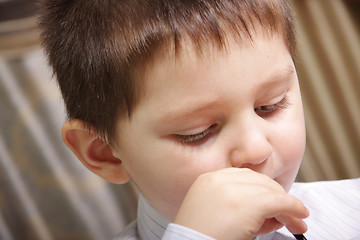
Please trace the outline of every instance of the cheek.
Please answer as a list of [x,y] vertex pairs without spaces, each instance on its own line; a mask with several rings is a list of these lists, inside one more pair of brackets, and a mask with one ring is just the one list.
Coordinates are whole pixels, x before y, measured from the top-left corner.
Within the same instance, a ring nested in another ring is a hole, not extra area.
[[289,161],[295,164],[300,164],[305,148],[306,138],[306,134],[304,117],[302,105],[301,101],[300,92],[297,92],[297,96],[293,98],[297,101],[295,101],[292,109],[287,119],[284,120],[284,129],[282,129],[283,136],[282,137],[282,144],[284,151],[288,156]]
[[168,175],[168,177],[172,179],[183,191],[187,191],[188,189],[199,176],[205,173],[215,171],[227,167],[226,162],[222,158],[216,148],[212,149],[206,148],[203,149],[187,147],[179,147],[181,148],[176,147],[173,149],[168,149],[164,155],[168,162],[170,163],[165,171],[164,175]]
[[180,184],[184,186],[184,188],[189,188],[196,179],[201,175],[205,173],[215,171],[225,167],[224,165],[224,161],[218,160],[221,159],[216,152],[210,149],[206,148],[202,150],[198,148],[184,147],[176,148],[175,149],[166,151],[168,152],[164,155],[169,163],[171,163],[166,171],[169,173],[170,171],[171,178],[180,179]]
[[298,124],[297,127],[295,126],[289,128],[284,130],[285,135],[284,133],[280,141],[281,150],[287,157],[288,161],[295,160],[300,161],[302,157],[305,147],[305,129],[303,125]]
[[145,156],[143,153],[139,160],[144,164],[141,166],[133,166],[139,171],[134,171],[133,178],[142,192],[147,198],[160,200],[161,204],[154,203],[158,206],[165,204],[170,205],[172,209],[177,209],[180,205],[188,190],[196,179],[202,174],[207,172],[214,171],[223,167],[220,162],[214,156],[211,152],[206,150],[202,151],[191,149],[191,147],[181,146],[166,143],[160,146],[154,145],[150,153],[150,149]]
[[297,174],[304,153],[305,147],[305,129],[303,125],[296,128],[294,128],[287,132],[286,136],[284,136],[281,142],[281,156],[283,168],[282,169],[282,175],[280,180],[281,184],[288,192]]

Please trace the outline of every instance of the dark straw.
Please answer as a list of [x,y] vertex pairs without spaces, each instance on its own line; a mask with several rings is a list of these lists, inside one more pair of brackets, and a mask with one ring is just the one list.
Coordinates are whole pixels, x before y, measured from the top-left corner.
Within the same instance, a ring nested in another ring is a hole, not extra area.
[[302,234],[293,234],[296,239],[297,240],[307,240],[305,236]]

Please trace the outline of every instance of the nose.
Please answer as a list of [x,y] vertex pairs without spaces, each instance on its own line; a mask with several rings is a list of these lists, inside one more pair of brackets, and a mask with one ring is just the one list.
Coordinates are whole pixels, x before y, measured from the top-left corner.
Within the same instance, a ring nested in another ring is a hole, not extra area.
[[264,162],[270,157],[273,151],[272,146],[270,142],[270,132],[264,122],[251,119],[247,121],[242,121],[235,125],[239,126],[234,130],[232,134],[234,137],[232,141],[230,153],[230,162],[232,167],[244,167],[252,169]]

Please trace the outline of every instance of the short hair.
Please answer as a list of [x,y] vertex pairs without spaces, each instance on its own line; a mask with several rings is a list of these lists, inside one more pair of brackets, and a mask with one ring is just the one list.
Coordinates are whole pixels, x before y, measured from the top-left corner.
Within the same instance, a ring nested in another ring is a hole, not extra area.
[[237,37],[243,42],[251,42],[257,29],[264,30],[271,35],[277,33],[284,37],[285,42],[291,55],[294,56],[295,48],[295,39],[290,6],[288,0],[127,0],[41,0],[39,4],[40,12],[40,23],[42,43],[59,85],[66,107],[68,119],[79,119],[86,123],[88,128],[94,129],[99,136],[111,144],[114,140],[116,128],[116,120],[130,116],[140,97],[141,81],[135,81],[134,73],[147,63],[155,53],[171,45],[177,53],[182,47],[185,38],[190,40],[198,49],[202,49],[205,45],[212,44],[220,48],[226,45],[226,37],[232,36]]

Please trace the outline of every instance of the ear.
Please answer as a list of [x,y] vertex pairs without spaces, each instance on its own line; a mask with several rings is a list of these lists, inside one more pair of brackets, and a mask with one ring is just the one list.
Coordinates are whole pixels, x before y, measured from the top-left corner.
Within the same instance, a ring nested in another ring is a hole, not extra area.
[[109,182],[120,184],[126,183],[130,179],[130,175],[122,163],[122,161],[114,156],[112,150],[109,145],[102,140],[96,137],[94,133],[86,128],[84,123],[79,120],[75,119],[66,122],[63,126],[62,131],[62,137],[64,142],[72,151],[77,157],[88,169]]

